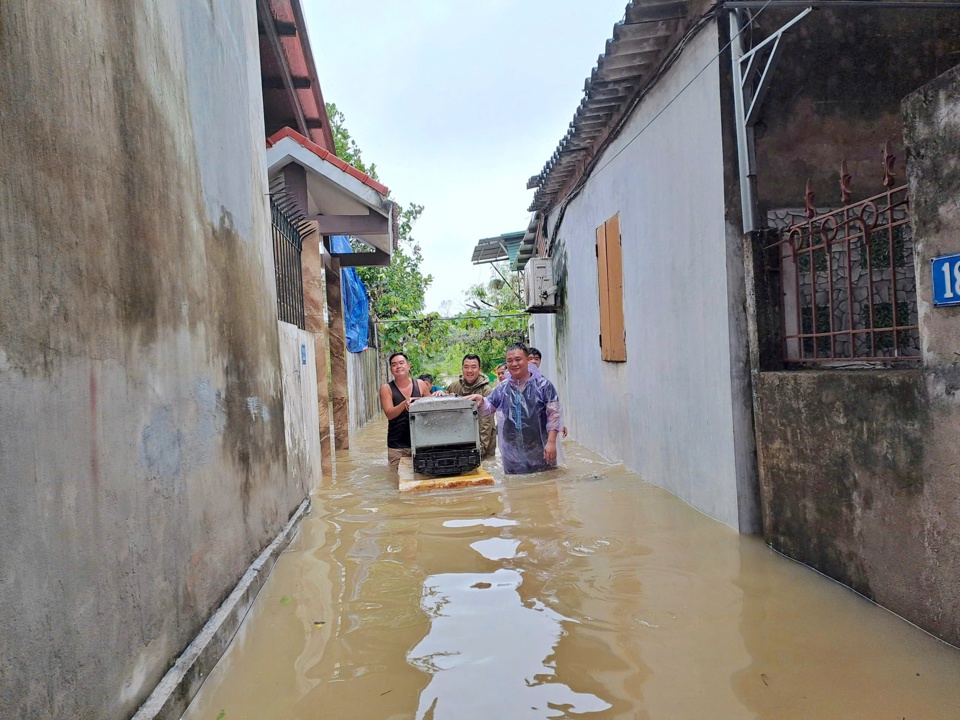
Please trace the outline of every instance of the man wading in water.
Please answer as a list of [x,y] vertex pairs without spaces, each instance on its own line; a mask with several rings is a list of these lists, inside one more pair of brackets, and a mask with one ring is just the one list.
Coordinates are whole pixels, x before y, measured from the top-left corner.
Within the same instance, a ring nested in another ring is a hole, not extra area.
[[[476,394],[487,397],[492,391],[489,379],[481,371],[481,362],[479,356],[474,354],[466,354],[462,360],[462,375],[448,387],[446,392],[450,394],[465,397]],[[495,454],[497,443],[497,431],[493,416],[480,418],[479,427],[482,457],[491,459]]]
[[417,399],[431,394],[430,385],[422,380],[415,380],[410,377],[410,365],[407,356],[402,352],[395,352],[389,356],[389,364],[394,380],[380,387],[380,396],[381,404],[388,421],[387,443],[389,464],[396,469],[401,458],[411,456],[411,440],[408,408]]
[[555,466],[558,458],[557,436],[563,426],[561,405],[554,385],[542,375],[535,364],[529,364],[528,350],[524,344],[516,343],[508,347],[506,356],[507,374],[505,381],[496,387],[487,398],[477,393],[468,397],[478,403],[480,416],[490,415],[499,410],[502,414],[499,430],[500,449],[505,472],[512,474],[534,472]]

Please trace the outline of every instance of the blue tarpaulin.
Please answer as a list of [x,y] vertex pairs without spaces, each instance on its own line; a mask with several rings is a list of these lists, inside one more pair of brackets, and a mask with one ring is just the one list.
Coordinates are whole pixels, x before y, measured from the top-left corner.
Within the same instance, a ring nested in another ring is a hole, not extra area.
[[[368,345],[369,307],[369,301],[365,285],[354,268],[346,268],[341,270],[341,286],[344,311],[344,319],[347,351],[356,353],[364,351]],[[331,237],[331,251],[339,253],[346,253],[351,252],[349,236],[338,235]]]

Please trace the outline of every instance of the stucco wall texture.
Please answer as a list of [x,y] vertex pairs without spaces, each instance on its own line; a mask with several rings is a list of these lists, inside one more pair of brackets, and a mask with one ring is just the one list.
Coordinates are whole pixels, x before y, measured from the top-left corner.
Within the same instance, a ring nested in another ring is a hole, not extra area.
[[913,215],[923,367],[911,370],[771,372],[759,374],[760,414],[757,420],[762,446],[761,486],[766,539],[776,548],[841,581],[954,645],[960,645],[960,386],[960,308],[932,307],[930,259],[960,250],[960,70],[956,68],[909,96],[903,103],[904,136]]
[[256,17],[254,3],[78,0],[10,1],[0,6],[0,354],[0,718],[128,718],[264,546],[276,535],[303,497],[302,480],[287,474],[278,340],[270,257]]
[[[730,335],[742,322],[743,304],[728,281],[728,262],[742,268],[742,256],[729,256],[726,230],[718,31],[711,22],[689,43],[678,60],[640,104],[618,137],[599,161],[584,189],[567,207],[553,254],[563,308],[555,318],[555,347],[540,347],[555,372],[570,429],[577,441],[641,473],[645,480],[666,488],[705,513],[737,529],[751,532],[759,515],[755,507],[741,507],[741,499],[755,497],[756,469],[742,458],[752,458],[753,434],[748,408],[750,401],[745,358],[735,361]],[[624,364],[601,360],[597,262],[595,254],[595,229],[618,212],[620,217],[627,358]],[[535,317],[533,338],[552,337],[549,318]],[[555,208],[547,220],[552,233],[560,211]]]

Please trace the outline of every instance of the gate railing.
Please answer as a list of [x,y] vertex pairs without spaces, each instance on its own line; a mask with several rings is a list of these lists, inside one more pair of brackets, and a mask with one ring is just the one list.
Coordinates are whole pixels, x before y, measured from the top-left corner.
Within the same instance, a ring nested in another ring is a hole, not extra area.
[[[779,241],[770,246],[779,261],[780,286],[782,290],[783,359],[789,363],[811,363],[916,361],[920,357],[913,242],[907,185],[894,186],[893,157],[886,148],[884,193],[822,214],[815,211],[808,181],[806,196],[806,218],[780,230]],[[841,199],[850,203],[850,177],[843,163],[841,171]]]
[[271,195],[270,201],[271,209],[272,231],[279,320],[295,325],[305,330],[305,320],[301,256],[303,241],[303,233],[295,215],[285,204],[283,198]]

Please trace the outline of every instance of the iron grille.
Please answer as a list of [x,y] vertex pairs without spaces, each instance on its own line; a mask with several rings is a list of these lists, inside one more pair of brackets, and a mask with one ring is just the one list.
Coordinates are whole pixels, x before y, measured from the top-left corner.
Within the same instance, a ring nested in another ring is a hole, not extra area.
[[807,217],[780,231],[779,241],[771,246],[779,260],[780,285],[782,289],[783,357],[788,362],[815,363],[845,361],[887,362],[916,360],[920,357],[913,242],[907,185],[891,188],[872,198],[817,215],[812,206],[812,195],[808,188]]
[[305,321],[301,257],[304,235],[300,226],[295,217],[283,205],[282,201],[271,195],[272,231],[279,320],[292,324],[305,330]]

